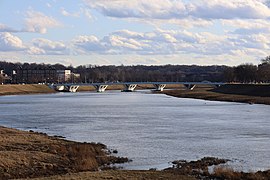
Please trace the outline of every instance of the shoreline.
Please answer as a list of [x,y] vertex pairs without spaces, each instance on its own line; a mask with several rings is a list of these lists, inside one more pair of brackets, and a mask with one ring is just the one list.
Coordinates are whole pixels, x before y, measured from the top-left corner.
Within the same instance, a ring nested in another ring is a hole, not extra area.
[[46,85],[36,84],[24,84],[26,85],[18,84],[3,84],[5,85],[0,85],[0,96],[17,95],[22,95],[39,94],[44,94],[57,93],[56,91],[50,88]]
[[[270,90],[268,91],[264,90],[270,88],[269,86],[259,85],[225,85],[218,88],[206,87],[198,87],[192,90],[183,89],[171,90],[165,90],[161,93],[171,96],[181,98],[189,98],[206,100],[213,101],[235,102],[241,103],[254,104],[259,104],[270,105]],[[264,94],[261,97],[260,94]]]
[[129,159],[125,157],[118,157],[111,153],[109,149],[104,144],[98,143],[91,143],[70,141],[57,136],[49,136],[45,133],[35,132],[31,130],[29,132],[0,126],[0,179],[32,178],[66,174],[69,173],[76,173],[84,171],[97,171],[103,169],[110,169],[115,164],[121,164],[129,161]]
[[[44,133],[29,131],[30,132],[0,126],[0,179],[29,179],[33,178],[41,180],[54,179],[111,179],[181,179],[185,180],[206,179],[265,179],[270,177],[270,170],[254,172],[236,172],[224,164],[230,160],[211,157],[205,157],[199,160],[193,161],[177,160],[172,162],[173,166],[162,170],[151,169],[147,170],[123,170],[111,168],[110,164],[118,164],[127,162],[128,158],[118,157],[109,153],[106,145],[99,143],[83,143],[67,140],[54,136],[49,136]],[[209,172],[209,167],[213,167],[213,172]]]
[[[176,85],[172,86],[166,86],[171,89],[166,89],[162,92],[154,92],[157,93],[162,93],[170,96],[182,98],[190,98],[206,100],[215,101],[235,102],[253,104],[261,104],[270,105],[270,85],[247,85],[231,84],[229,85],[225,85],[218,88],[214,88],[210,86],[199,86],[192,90],[188,90],[181,85],[177,86]],[[0,85],[0,96],[15,95],[22,95],[41,94],[45,94],[58,93],[55,90],[50,88],[46,85],[33,84],[19,85],[15,85]],[[85,86],[78,89],[78,92],[96,91],[94,87]],[[110,85],[107,90],[122,90],[120,85],[110,87]],[[140,86],[136,89],[152,89],[152,86],[146,85],[148,86]]]

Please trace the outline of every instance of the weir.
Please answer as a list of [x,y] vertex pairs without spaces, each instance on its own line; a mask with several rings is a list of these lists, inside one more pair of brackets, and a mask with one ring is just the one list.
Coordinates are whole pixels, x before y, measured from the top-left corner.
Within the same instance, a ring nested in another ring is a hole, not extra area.
[[196,84],[184,84],[184,85],[187,89],[192,90],[196,87]]
[[75,92],[76,92],[80,85],[81,86],[93,86],[96,88],[97,92],[104,92],[108,86],[113,85],[122,85],[124,86],[124,90],[121,91],[126,92],[130,92],[134,91],[137,86],[137,85],[141,85],[143,84],[148,85],[152,85],[154,86],[156,91],[163,91],[167,84],[168,85],[172,85],[172,84],[176,85],[180,84],[184,85],[187,89],[192,90],[198,85],[207,85],[217,87],[227,84],[228,83],[219,82],[215,82],[203,81],[201,82],[116,82],[96,83],[76,83],[56,84],[51,84],[50,87],[53,88],[58,91]]
[[70,92],[76,92],[79,87],[80,86],[75,85],[67,86],[69,85],[65,86],[64,90]]
[[97,92],[104,92],[108,86],[109,85],[95,85],[94,87],[96,88]]
[[124,92],[130,92],[134,91],[137,86],[137,84],[124,84],[125,88],[123,91]]
[[154,90],[159,91],[163,91],[166,86],[166,84],[153,84],[156,89]]

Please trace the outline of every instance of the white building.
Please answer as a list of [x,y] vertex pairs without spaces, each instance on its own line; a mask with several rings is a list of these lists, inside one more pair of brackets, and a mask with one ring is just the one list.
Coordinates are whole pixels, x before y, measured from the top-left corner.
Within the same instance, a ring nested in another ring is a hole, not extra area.
[[67,82],[71,80],[71,73],[72,75],[71,70],[57,70],[56,74],[57,72],[57,78],[59,83],[63,82]]

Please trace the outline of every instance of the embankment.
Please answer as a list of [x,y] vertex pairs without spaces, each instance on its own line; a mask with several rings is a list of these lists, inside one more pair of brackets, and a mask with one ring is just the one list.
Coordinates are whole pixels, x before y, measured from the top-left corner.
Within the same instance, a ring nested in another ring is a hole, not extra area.
[[56,137],[49,136],[45,134],[41,133],[21,131],[0,126],[0,179],[21,178],[29,178],[47,176],[60,174],[73,173],[84,171],[95,171],[109,164],[126,162],[129,159],[112,156],[108,152],[105,145],[98,143],[82,143],[64,140]]
[[55,93],[56,91],[50,88],[46,85],[32,84],[24,84],[26,85],[19,84],[21,85],[15,84],[8,84],[6,85],[0,85],[0,95],[13,95],[30,94],[34,94],[51,93]]
[[270,105],[270,85],[259,85],[239,84],[228,84],[230,85],[225,85],[218,88],[214,88],[209,86],[199,86],[194,89],[193,91],[185,89],[184,88],[176,90],[168,90],[164,91],[165,94],[176,97],[187,98],[203,99],[206,100],[221,101],[238,102],[247,103],[254,104],[252,103],[261,104],[265,104]]

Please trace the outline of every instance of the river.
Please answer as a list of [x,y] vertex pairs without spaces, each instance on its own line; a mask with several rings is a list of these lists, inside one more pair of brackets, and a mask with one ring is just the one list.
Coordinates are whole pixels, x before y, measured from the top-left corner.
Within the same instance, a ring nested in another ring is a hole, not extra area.
[[103,93],[86,92],[82,93],[63,93],[39,95],[0,96],[0,125],[26,130],[31,130],[44,132],[50,135],[60,135],[72,140],[84,142],[100,142],[106,144],[110,148],[119,150],[118,156],[126,156],[134,161],[124,165],[124,169],[145,169],[154,168],[161,169],[169,166],[168,162],[181,159],[194,160],[207,156],[226,158],[233,161],[228,164],[238,170],[261,170],[270,169],[270,106],[227,102],[219,102],[171,97],[161,94],[152,94],[147,91],[141,91],[129,93],[122,93],[118,91],[107,91]]

